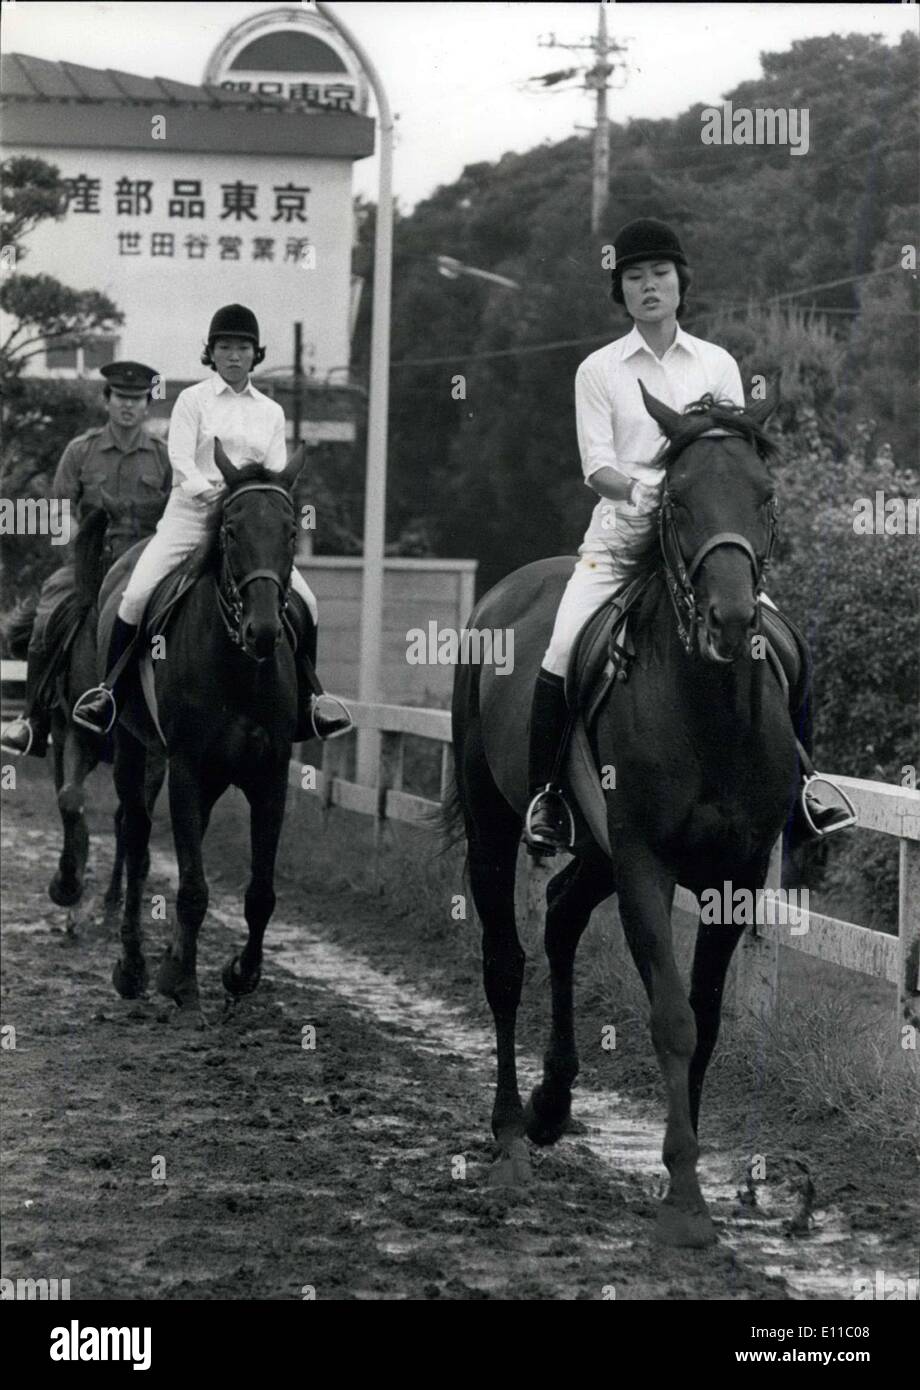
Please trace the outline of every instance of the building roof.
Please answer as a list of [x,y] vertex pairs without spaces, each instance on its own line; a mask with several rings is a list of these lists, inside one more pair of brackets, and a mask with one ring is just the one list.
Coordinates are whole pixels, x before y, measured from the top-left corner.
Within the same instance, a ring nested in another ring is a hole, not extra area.
[[50,61],[25,54],[12,53],[0,56],[0,96],[5,100],[35,100],[81,102],[113,102],[118,104],[161,103],[207,106],[260,107],[290,105],[277,97],[229,91],[209,86],[196,86],[161,77],[149,78],[112,69],[95,69],[65,61]]
[[171,112],[169,148],[173,151],[287,153],[335,158],[361,158],[374,152],[374,120],[358,113],[310,108],[280,96],[228,90],[209,85],[196,86],[161,77],[149,78],[112,69],[96,69],[64,61],[52,61],[12,52],[0,57],[0,98],[2,102],[4,145],[86,148],[150,148],[150,107]]

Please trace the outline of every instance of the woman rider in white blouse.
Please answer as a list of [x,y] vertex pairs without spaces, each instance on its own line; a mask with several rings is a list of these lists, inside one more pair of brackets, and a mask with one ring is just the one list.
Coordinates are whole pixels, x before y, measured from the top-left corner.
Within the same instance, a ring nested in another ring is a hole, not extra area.
[[[122,655],[135,644],[146,603],[160,580],[178,566],[219,522],[220,500],[226,487],[213,457],[214,439],[218,437],[231,461],[238,466],[255,462],[276,473],[286,467],[285,418],[280,405],[254,388],[249,372],[264,359],[257,319],[251,310],[235,303],[218,310],[212,319],[202,360],[216,375],[185,389],[177,398],[170,420],[168,450],[173,472],[173,489],[156,532],[137,562],[120,603],[107,654],[107,670],[111,672]],[[346,732],[353,726],[348,710],[333,696],[312,694],[309,673],[304,672],[297,683],[308,708],[300,709],[298,737],[330,738]],[[117,714],[118,691],[127,670],[127,665],[114,682],[110,677],[81,696],[72,711],[76,722],[101,734],[108,732]],[[295,565],[291,577],[292,592],[306,608],[308,619],[317,622],[317,601]],[[306,643],[297,652],[298,666]]]
[[[578,368],[575,384],[577,434],[585,481],[599,496],[572,575],[561,600],[551,638],[536,681],[531,716],[529,781],[531,798],[525,821],[525,840],[532,853],[547,854],[570,847],[575,826],[561,787],[551,780],[567,717],[565,676],[572,645],[585,620],[624,582],[624,559],[655,525],[664,470],[651,465],[662,444],[659,428],[644,406],[638,383],[640,376],[650,393],[679,412],[707,393],[743,408],[744,392],[738,365],[725,349],[685,333],[678,324],[690,279],[685,256],[674,230],[656,219],[640,219],[625,226],[616,237],[612,297],[634,321],[631,332],[589,356]],[[809,810],[822,835],[852,822],[841,808],[820,806],[809,794]]]

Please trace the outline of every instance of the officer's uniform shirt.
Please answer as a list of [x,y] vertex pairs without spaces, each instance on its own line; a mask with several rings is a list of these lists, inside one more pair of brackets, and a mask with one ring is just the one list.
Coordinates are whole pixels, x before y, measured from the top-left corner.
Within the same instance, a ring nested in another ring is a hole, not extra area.
[[168,448],[176,484],[186,496],[193,497],[223,484],[223,478],[214,461],[214,439],[218,436],[232,464],[237,467],[256,461],[271,471],[280,472],[286,467],[285,418],[281,406],[256,388],[250,379],[242,391],[236,392],[215,372],[212,377],[187,388],[179,394],[170,417]]
[[[659,360],[637,329],[586,357],[577,370],[575,384],[577,437],[585,480],[606,465],[649,486],[657,486],[664,479],[664,470],[650,464],[665,442],[659,427],[645,408],[638,383],[640,379],[651,394],[678,412],[707,393],[743,407],[744,393],[738,364],[725,349],[687,333],[677,324],[675,340]],[[617,546],[618,534],[609,524],[610,502],[602,498],[595,507],[584,543]],[[620,501],[615,506],[626,517],[635,514],[636,508]]]
[[108,423],[78,435],[66,446],[53,480],[51,496],[70,500],[77,522],[93,508],[104,507],[103,490],[109,499],[110,515],[106,536],[114,560],[139,539],[153,531],[167,501],[171,486],[171,473],[166,445],[140,426],[124,448],[117,443]]

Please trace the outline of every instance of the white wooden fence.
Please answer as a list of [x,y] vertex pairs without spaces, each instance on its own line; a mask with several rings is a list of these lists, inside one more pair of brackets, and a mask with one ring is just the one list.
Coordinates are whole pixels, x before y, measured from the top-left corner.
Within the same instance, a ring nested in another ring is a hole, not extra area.
[[[791,925],[767,921],[746,929],[738,955],[736,998],[738,1006],[769,1018],[777,1003],[779,949],[784,946],[897,986],[896,1024],[900,1035],[905,1026],[920,1027],[920,790],[841,776],[835,778],[853,800],[860,828],[875,830],[898,838],[900,846],[898,936],[891,935],[804,909]],[[406,736],[434,741],[441,745],[441,799],[445,794],[451,771],[451,717],[449,711],[349,701],[357,729],[379,731],[382,746],[375,785],[354,782],[343,776],[351,740],[342,738],[318,746],[321,758],[311,790],[327,807],[336,806],[373,817],[375,846],[386,821],[425,824],[441,802],[412,793],[402,785]],[[25,662],[2,662],[3,687],[25,680]],[[674,908],[696,915],[699,906],[692,894],[678,888]],[[304,764],[292,760],[289,772],[290,784],[304,789]],[[779,888],[779,854],[775,850],[766,887]],[[4,712],[10,712],[14,704],[4,695]]]
[[[834,778],[855,803],[859,827],[895,836],[900,842],[899,935],[895,936],[804,909],[789,924],[768,921],[746,929],[738,954],[736,1000],[738,1006],[768,1018],[777,1005],[779,947],[796,950],[896,986],[896,1021],[899,1037],[905,1024],[920,1029],[920,791],[842,776]],[[404,740],[409,735],[441,743],[441,791],[442,799],[451,773],[451,718],[448,711],[348,702],[358,728],[380,730],[382,749],[376,785],[371,786],[345,780],[342,769],[347,753],[347,739],[320,745],[322,762],[317,770],[316,791],[326,806],[338,806],[375,817],[375,841],[385,821],[423,822],[441,803],[406,791],[403,786]],[[674,908],[697,915],[700,906],[691,892],[678,888]],[[771,863],[767,887],[780,887],[778,846]],[[290,771],[292,785],[302,786],[302,764],[293,761]]]

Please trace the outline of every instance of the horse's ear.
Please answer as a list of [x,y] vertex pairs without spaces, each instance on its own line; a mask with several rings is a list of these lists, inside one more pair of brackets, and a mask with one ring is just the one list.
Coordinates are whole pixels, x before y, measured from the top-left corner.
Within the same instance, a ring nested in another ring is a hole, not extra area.
[[280,480],[287,489],[292,489],[304,465],[306,450],[306,445],[302,442],[294,452],[280,476]]
[[659,426],[666,437],[670,440],[674,435],[683,418],[680,414],[653,396],[645,387],[640,378],[638,382],[646,410]]
[[778,382],[774,382],[767,390],[766,395],[763,400],[745,406],[745,413],[758,427],[762,428],[779,403],[779,397]]
[[238,471],[233,466],[223,447],[219,438],[215,436],[214,447],[214,461],[226,483],[232,487],[238,476]]

